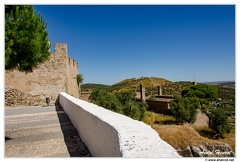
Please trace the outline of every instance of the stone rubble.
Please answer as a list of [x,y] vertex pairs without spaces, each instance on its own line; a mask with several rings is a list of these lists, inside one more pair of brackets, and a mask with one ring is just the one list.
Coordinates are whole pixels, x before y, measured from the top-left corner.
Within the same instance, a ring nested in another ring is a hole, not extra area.
[[[16,89],[12,89],[11,87],[7,87],[6,85],[5,90],[5,106],[15,107],[18,106],[45,106],[46,104],[46,102],[45,97],[42,97],[38,95],[34,95],[36,96],[23,92],[22,92]],[[49,100],[53,102],[49,105],[53,105],[56,99],[51,96]]]
[[191,145],[187,147],[187,148],[183,150],[179,149],[177,150],[180,155],[184,157],[235,157],[235,153],[232,150],[228,144],[222,144],[217,145],[217,144],[214,145],[208,144],[206,141],[205,145],[193,146]]

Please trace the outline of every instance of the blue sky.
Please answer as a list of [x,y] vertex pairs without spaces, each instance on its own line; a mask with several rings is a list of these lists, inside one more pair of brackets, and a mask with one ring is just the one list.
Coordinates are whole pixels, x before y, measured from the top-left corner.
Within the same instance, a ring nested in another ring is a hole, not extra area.
[[36,12],[40,12],[44,19],[48,24],[47,28],[52,46],[51,51],[53,52],[54,43],[59,42],[67,43],[69,56],[78,62],[79,66],[79,73],[83,75],[84,79],[83,83],[113,84],[125,79],[144,76],[165,78],[171,81],[193,81],[195,72],[195,78],[197,82],[214,81],[224,81],[235,80],[235,5],[171,5],[85,5],[34,5]]

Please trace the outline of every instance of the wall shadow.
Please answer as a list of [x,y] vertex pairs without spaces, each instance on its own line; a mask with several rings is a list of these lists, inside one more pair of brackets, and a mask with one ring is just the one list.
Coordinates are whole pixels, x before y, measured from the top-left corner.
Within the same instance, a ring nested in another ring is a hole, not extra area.
[[78,134],[77,130],[75,128],[61,106],[58,102],[56,102],[55,107],[61,128],[62,131],[64,136],[64,140],[68,150],[70,157],[92,157],[91,153],[90,152]]

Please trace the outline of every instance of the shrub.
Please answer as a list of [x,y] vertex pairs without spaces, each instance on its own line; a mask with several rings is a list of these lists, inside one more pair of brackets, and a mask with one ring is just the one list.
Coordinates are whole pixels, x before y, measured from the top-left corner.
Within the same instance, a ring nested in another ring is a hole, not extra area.
[[230,127],[228,117],[224,110],[221,108],[214,108],[210,110],[209,117],[210,118],[209,122],[209,126],[215,133],[220,135],[222,138],[224,133],[230,133]]
[[156,100],[156,97],[153,95],[152,94],[149,98],[149,100],[154,101]]
[[174,116],[175,116],[176,120],[176,121],[181,122],[187,121],[188,122],[195,122],[196,118],[198,102],[198,99],[193,97],[189,98],[189,97],[184,98],[179,96],[175,96],[174,99],[174,101],[170,103],[171,111]]
[[91,95],[90,98],[91,101],[95,104],[110,110],[116,112],[121,113],[121,104],[118,99],[117,99],[115,95],[109,93],[103,90],[94,90]]
[[134,97],[135,96],[133,92],[129,91],[127,91],[115,94],[112,94],[102,90],[94,90],[91,95],[90,98],[93,103],[110,110],[115,112],[123,114],[134,119],[142,121],[144,118],[147,106],[148,106],[146,102],[142,102],[137,101]]

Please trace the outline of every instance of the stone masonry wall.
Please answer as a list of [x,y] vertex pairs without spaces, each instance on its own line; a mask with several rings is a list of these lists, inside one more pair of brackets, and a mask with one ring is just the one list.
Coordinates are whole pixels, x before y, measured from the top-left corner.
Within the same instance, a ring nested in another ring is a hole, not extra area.
[[67,71],[68,77],[68,84],[67,86],[68,90],[68,94],[73,96],[77,96],[79,99],[79,88],[77,84],[77,81],[76,76],[78,73],[78,63],[70,57],[68,57],[68,65],[69,65],[67,70],[69,71]]
[[[46,98],[49,97],[50,99],[50,104],[54,104],[60,92],[65,92],[75,97],[79,98],[78,86],[77,85],[76,76],[78,73],[78,66],[77,62],[72,59],[68,56],[67,49],[67,44],[63,43],[55,43],[54,48],[54,52],[50,56],[48,61],[39,65],[39,67],[35,69],[30,73],[21,72],[17,70],[5,70],[5,106],[13,106],[38,105],[42,105],[46,104]],[[25,97],[25,103],[24,101],[23,96]],[[18,95],[21,93],[23,95]]]

